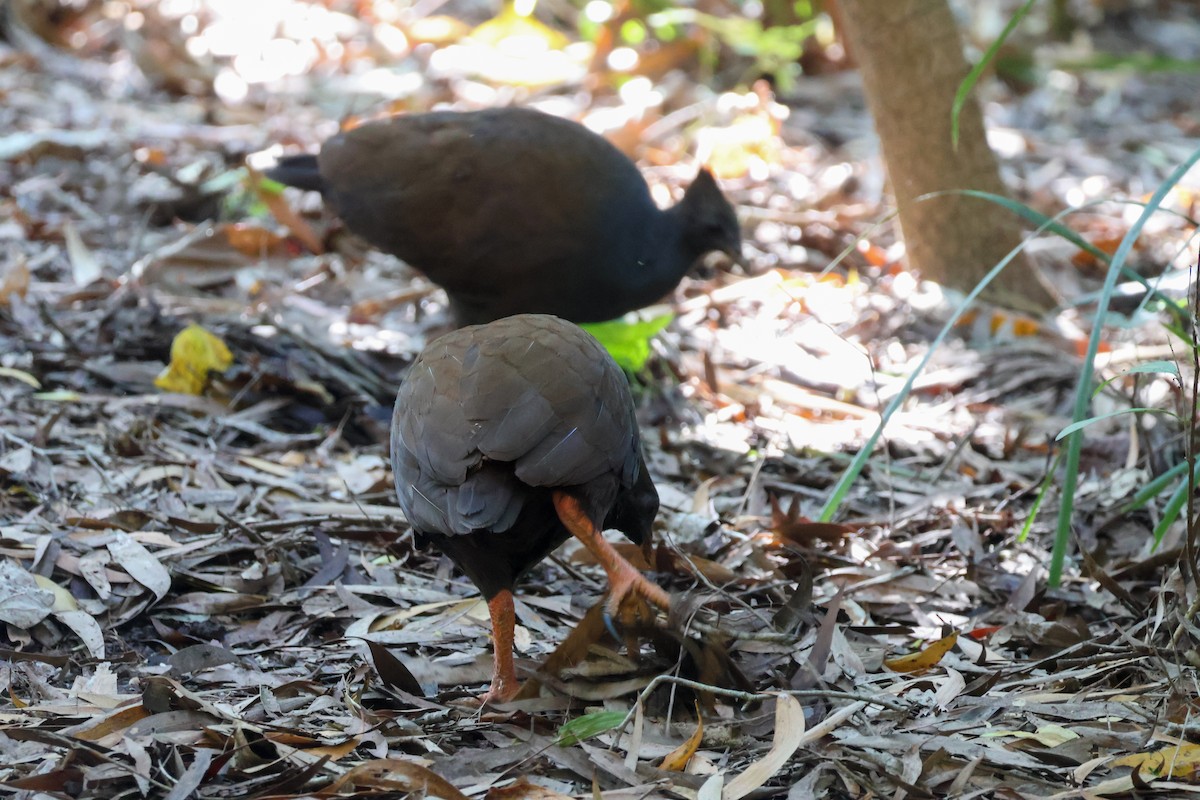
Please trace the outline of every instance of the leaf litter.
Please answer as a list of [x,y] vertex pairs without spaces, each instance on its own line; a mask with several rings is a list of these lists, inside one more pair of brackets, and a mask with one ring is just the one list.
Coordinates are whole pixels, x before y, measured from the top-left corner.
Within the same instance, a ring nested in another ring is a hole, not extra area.
[[[469,703],[491,671],[487,612],[471,585],[435,554],[418,550],[392,500],[385,448],[392,396],[406,365],[444,326],[444,297],[420,275],[347,239],[325,216],[258,194],[239,172],[245,155],[280,141],[314,144],[340,111],[319,91],[285,107],[257,102],[282,84],[251,80],[236,60],[194,56],[177,21],[141,1],[142,28],[80,23],[68,49],[14,32],[0,71],[0,240],[0,677],[0,789],[32,797],[637,797],[1124,796],[1194,792],[1192,634],[1181,616],[1196,594],[1180,570],[1182,523],[1151,547],[1160,500],[1129,509],[1137,490],[1183,455],[1178,425],[1113,418],[1090,426],[1075,545],[1085,554],[1063,588],[1046,588],[1050,514],[1019,536],[1067,418],[1085,317],[1067,311],[1052,330],[982,315],[935,356],[834,523],[815,521],[830,485],[872,429],[951,306],[894,265],[895,230],[873,226],[886,213],[879,164],[855,154],[870,124],[845,76],[805,79],[779,106],[762,91],[712,97],[691,85],[669,100],[709,122],[708,143],[745,221],[753,269],[685,280],[669,327],[652,342],[638,391],[644,435],[663,506],[648,567],[678,600],[671,618],[613,638],[596,611],[604,578],[579,548],[566,547],[527,577],[517,597],[517,660],[527,688],[512,706],[482,711]],[[1092,141],[1032,132],[1038,92],[999,103],[1006,135],[1037,145],[1008,158],[1019,190],[1052,214],[1099,164],[1114,191],[1139,192],[1149,166],[1128,169],[1117,120]],[[413,110],[530,77],[503,49],[503,14],[477,42],[384,16],[375,23],[378,42],[397,41],[389,28],[451,53],[431,67]],[[639,156],[657,190],[668,194],[686,179],[687,136],[653,105],[633,114],[632,90],[622,104],[561,111],[614,115],[609,134]],[[227,350],[193,395],[155,389],[180,333],[199,327]],[[1106,377],[1175,352],[1160,323],[1107,331]],[[1180,384],[1163,375],[1127,374],[1097,397],[1097,412],[1173,402]],[[557,42],[537,81],[571,82],[595,67]],[[1089,285],[1078,259],[1048,243],[1038,255],[1055,278]],[[1140,254],[1176,253],[1190,229],[1178,219],[1155,228]],[[1149,118],[1168,112],[1169,79],[1142,93],[1134,78],[1125,89]],[[380,57],[360,51],[326,67],[326,92],[354,86],[351,65]],[[1083,232],[1101,247],[1123,233],[1121,212],[1109,210]],[[333,3],[322,38],[367,24]],[[140,76],[125,83],[103,52],[121,52]],[[38,28],[37,4],[17,3],[19,31]],[[216,37],[217,13],[204,4],[196,36]],[[238,80],[251,102],[229,101]],[[664,52],[686,64],[695,49]]]

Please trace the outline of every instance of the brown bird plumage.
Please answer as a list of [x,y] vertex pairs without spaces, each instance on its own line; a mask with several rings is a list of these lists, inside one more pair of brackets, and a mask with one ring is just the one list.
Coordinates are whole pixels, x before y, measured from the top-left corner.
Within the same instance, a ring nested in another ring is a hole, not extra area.
[[528,109],[508,108],[471,112],[436,112],[401,116],[360,126],[326,140],[318,156],[289,156],[265,174],[281,183],[319,191],[350,229],[380,249],[400,257],[446,289],[458,324],[476,324],[520,313],[548,313],[578,322],[604,321],[658,301],[676,287],[690,266],[709,251],[723,251],[738,259],[742,245],[735,213],[709,173],[702,169],[679,203],[664,212],[655,205],[643,178],[633,163],[610,143],[578,123]]
[[399,501],[415,532],[452,558],[488,600],[494,630],[495,670],[487,700],[509,700],[519,689],[512,660],[513,610],[512,588],[518,579],[570,536],[575,534],[596,556],[610,578],[609,611],[615,615],[627,594],[637,594],[666,609],[667,594],[644,578],[603,539],[600,531],[613,526],[637,543],[649,539],[659,499],[645,468],[631,395],[624,375],[596,340],[571,323],[546,315],[520,315],[450,333],[432,342],[413,365],[399,389],[392,426],[391,455]]

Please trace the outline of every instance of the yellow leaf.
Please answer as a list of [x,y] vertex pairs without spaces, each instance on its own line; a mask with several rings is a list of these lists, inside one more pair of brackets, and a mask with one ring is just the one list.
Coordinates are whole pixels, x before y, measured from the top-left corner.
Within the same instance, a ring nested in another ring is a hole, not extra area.
[[222,372],[233,363],[232,355],[223,341],[199,325],[191,324],[176,335],[171,347],[171,362],[155,380],[155,385],[165,391],[196,395],[203,393],[210,371]]
[[1055,747],[1068,741],[1079,738],[1078,734],[1062,726],[1054,724],[1048,724],[1042,726],[1035,731],[999,730],[986,732],[980,738],[991,738],[1012,737],[1012,738],[1033,740],[1046,747]]
[[779,122],[762,113],[750,113],[737,118],[728,126],[705,129],[700,143],[708,153],[705,162],[715,176],[722,179],[739,178],[748,173],[753,162],[778,163],[781,147],[781,141],[778,135]]
[[35,377],[24,371],[12,368],[0,367],[0,377],[18,380],[27,384],[35,389],[41,389],[41,384]]
[[518,9],[516,2],[506,2],[500,14],[476,27],[471,33],[471,38],[481,43],[495,47],[505,40],[518,39],[528,42],[537,42],[544,46],[546,50],[560,50],[566,47],[569,41],[565,35],[548,27],[532,17],[533,3],[522,3],[523,8]]
[[35,582],[41,588],[50,591],[54,596],[53,612],[73,611],[78,609],[77,601],[69,591],[48,578],[38,575],[33,575]]
[[957,641],[957,631],[931,644],[919,652],[906,655],[884,661],[884,665],[894,671],[903,673],[918,672],[935,666]]
[[412,41],[443,46],[454,44],[469,35],[470,29],[468,25],[455,17],[440,15],[433,15],[413,20],[405,32]]
[[1112,761],[1112,766],[1126,766],[1139,768],[1141,772],[1160,777],[1185,778],[1195,775],[1200,765],[1200,745],[1190,744],[1169,746],[1152,753],[1137,753]]
[[703,737],[703,723],[701,717],[698,701],[696,705],[697,725],[695,731],[686,741],[665,756],[658,768],[664,770],[682,772],[699,747]]

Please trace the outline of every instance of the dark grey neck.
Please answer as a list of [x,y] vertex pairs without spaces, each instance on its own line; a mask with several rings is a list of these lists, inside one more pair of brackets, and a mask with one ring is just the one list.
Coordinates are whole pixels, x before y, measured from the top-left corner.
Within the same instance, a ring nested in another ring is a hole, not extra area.
[[672,291],[695,262],[703,253],[697,252],[689,243],[685,234],[684,218],[680,203],[657,214],[644,251],[634,274],[630,275],[626,284],[627,295],[636,301],[638,307],[654,303]]

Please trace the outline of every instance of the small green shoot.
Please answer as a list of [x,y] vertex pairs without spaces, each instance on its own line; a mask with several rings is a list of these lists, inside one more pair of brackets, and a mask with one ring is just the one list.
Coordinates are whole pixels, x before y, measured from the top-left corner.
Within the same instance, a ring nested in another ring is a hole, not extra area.
[[585,323],[579,326],[596,338],[605,348],[621,368],[631,373],[638,373],[644,368],[650,354],[650,340],[669,325],[674,318],[673,314],[668,313],[648,320],[640,320],[631,322],[621,319],[598,323]]
[[1181,378],[1179,368],[1173,361],[1157,360],[1136,365],[1106,380],[1096,387],[1092,395],[1094,399],[1105,387],[1118,380],[1129,375],[1146,373],[1165,374],[1172,375],[1178,382]]
[[[1139,217],[1126,233],[1111,260],[1097,305],[1096,320],[1103,320],[1114,292],[1116,281],[1134,244],[1148,220],[1159,208],[1170,191],[1200,159],[1200,149],[1197,149],[1166,178],[1157,188]],[[1074,516],[1074,495],[1078,483],[1082,446],[1082,435],[1077,431],[1067,436],[1062,493],[1056,536],[1049,566],[1048,585],[1056,588],[1060,583]],[[1092,329],[1078,379],[1073,417],[1076,422],[1085,418],[1092,397],[1095,358],[1099,349],[1103,326],[1098,323]],[[1182,495],[1188,495],[1185,487]]]
[[1028,0],[1025,4],[1014,13],[998,37],[991,45],[977,64],[970,71],[960,84],[953,102],[952,111],[952,147],[957,150],[959,135],[959,120],[961,111],[970,93],[987,67],[995,58],[1001,47],[1020,21],[1027,15],[1037,0]]
[[575,745],[585,740],[617,728],[624,720],[627,712],[615,711],[602,711],[585,715],[570,721],[560,727],[556,744],[563,747]]
[[1063,428],[1056,437],[1055,441],[1059,441],[1067,436],[1092,424],[1103,420],[1131,413],[1158,413],[1177,418],[1176,414],[1165,410],[1145,407],[1121,409],[1074,422]]

